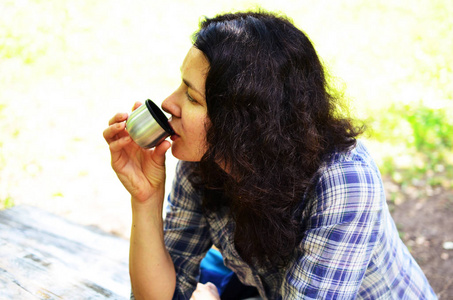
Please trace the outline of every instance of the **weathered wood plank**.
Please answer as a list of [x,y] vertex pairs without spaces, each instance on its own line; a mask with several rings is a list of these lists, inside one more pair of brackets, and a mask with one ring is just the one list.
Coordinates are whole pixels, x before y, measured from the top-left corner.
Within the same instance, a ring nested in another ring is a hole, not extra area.
[[77,225],[62,218],[32,207],[20,206],[0,212],[0,299],[129,299],[130,287],[128,271],[128,241],[101,231],[95,228]]

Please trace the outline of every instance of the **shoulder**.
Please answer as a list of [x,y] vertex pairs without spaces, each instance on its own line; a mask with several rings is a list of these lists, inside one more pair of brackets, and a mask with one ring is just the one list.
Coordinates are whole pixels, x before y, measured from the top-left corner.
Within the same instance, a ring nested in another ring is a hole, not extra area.
[[346,152],[340,152],[332,153],[323,165],[319,170],[315,178],[314,187],[315,199],[314,204],[317,211],[335,207],[337,209],[351,209],[358,210],[363,209],[380,210],[385,200],[385,195],[379,170],[364,144],[358,140],[356,146]]
[[330,154],[326,160],[325,164],[320,168],[320,171],[328,170],[337,166],[345,165],[370,168],[373,172],[379,173],[378,167],[376,165],[372,157],[364,143],[360,140],[357,140],[356,145],[347,151],[343,152],[334,152]]

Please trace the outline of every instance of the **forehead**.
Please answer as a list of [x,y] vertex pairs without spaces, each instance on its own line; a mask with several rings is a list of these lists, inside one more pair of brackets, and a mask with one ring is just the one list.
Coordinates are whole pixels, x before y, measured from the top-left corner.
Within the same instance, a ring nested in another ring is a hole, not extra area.
[[191,47],[188,52],[185,58],[181,67],[181,72],[183,75],[188,72],[193,73],[201,73],[198,75],[206,76],[207,73],[209,68],[209,64],[203,52],[198,49],[194,47]]

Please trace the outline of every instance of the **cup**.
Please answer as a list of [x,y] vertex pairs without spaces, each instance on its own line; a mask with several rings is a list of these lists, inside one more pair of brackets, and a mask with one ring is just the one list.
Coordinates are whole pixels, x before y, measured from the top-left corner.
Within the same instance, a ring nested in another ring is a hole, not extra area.
[[133,111],[128,118],[126,122],[126,129],[133,141],[143,148],[153,148],[165,140],[168,136],[176,134],[175,133],[169,124],[167,118],[159,107],[149,99],[145,101],[145,103]]

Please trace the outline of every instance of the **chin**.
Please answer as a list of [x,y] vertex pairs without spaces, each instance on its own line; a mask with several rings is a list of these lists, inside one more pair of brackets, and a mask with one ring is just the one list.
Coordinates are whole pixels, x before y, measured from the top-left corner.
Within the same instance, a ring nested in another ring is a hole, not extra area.
[[201,160],[202,156],[198,155],[195,155],[191,153],[188,153],[182,149],[176,146],[174,148],[173,144],[171,150],[173,156],[178,159],[183,161],[194,162],[198,162]]

